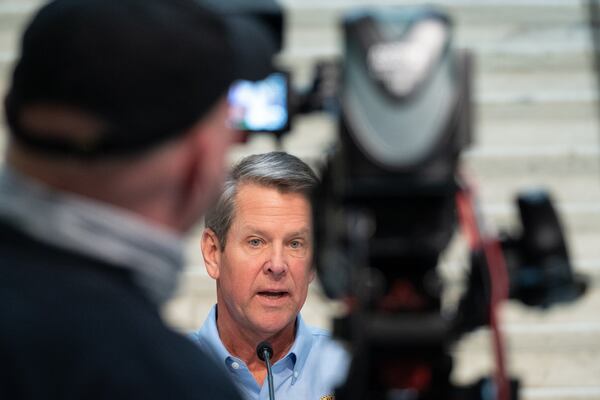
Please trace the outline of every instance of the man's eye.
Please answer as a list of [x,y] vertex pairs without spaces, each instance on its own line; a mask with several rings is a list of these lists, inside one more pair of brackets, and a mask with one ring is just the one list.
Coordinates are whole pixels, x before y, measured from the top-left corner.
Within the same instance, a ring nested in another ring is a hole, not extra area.
[[248,242],[248,244],[252,247],[259,247],[261,244],[261,240],[259,239],[250,239]]
[[290,242],[290,247],[293,249],[299,249],[303,247],[303,243],[300,241],[295,240]]

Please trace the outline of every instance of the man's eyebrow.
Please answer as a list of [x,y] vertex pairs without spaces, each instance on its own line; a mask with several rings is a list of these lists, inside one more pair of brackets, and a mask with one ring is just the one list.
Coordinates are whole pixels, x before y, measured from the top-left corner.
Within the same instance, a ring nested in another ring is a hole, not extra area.
[[[242,231],[244,235],[256,235],[265,237],[269,237],[270,235],[269,233],[251,225],[247,225],[242,227]],[[311,229],[307,227],[288,233],[284,236],[287,238],[292,237],[299,237],[310,236]]]
[[242,231],[244,235],[253,234],[261,236],[269,236],[268,233],[262,230],[251,225],[246,225],[242,227]]
[[289,237],[308,236],[310,233],[310,229],[308,228],[302,228],[302,229],[290,233],[285,236]]

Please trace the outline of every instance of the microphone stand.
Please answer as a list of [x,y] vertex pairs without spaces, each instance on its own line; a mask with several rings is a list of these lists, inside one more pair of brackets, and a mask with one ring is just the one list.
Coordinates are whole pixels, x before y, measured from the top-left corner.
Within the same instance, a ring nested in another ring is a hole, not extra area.
[[266,363],[267,371],[267,377],[269,392],[269,400],[275,400],[272,371],[270,359],[273,354],[273,350],[271,344],[263,340],[257,347],[256,351],[259,358]]

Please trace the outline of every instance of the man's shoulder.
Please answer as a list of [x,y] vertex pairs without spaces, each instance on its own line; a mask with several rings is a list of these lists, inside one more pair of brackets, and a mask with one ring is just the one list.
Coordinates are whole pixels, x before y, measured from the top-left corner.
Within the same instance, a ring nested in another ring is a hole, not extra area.
[[308,326],[308,330],[312,337],[312,347],[313,349],[317,348],[323,357],[328,356],[336,356],[336,358],[342,359],[346,357],[347,352],[342,343],[332,336],[332,333],[328,330],[323,328],[312,326]]
[[316,362],[317,370],[318,366],[322,366],[326,369],[333,368],[345,371],[350,360],[350,356],[344,345],[340,341],[333,337],[330,331],[323,328],[312,326],[306,326],[312,337],[310,353],[309,358]]
[[319,327],[307,325],[307,327],[310,332],[314,337],[326,339],[331,338],[332,335],[330,331],[326,329]]
[[[81,296],[79,304],[72,303],[78,296],[69,295],[67,300],[55,300],[43,306],[39,301],[11,304],[12,310],[0,305],[0,327],[0,347],[11,354],[3,354],[5,360],[14,360],[28,376],[39,377],[40,381],[30,383],[45,388],[50,392],[60,393],[62,383],[68,382],[84,398],[104,398],[119,399],[134,398],[157,399],[169,398],[188,399],[197,398],[199,391],[214,399],[238,399],[226,376],[218,370],[213,362],[188,339],[173,330],[164,323],[157,310],[131,295],[119,298],[111,298],[110,294],[125,294],[119,290],[111,291],[97,291],[95,300]],[[101,397],[87,396],[85,387],[98,387],[107,396]],[[10,361],[6,361],[4,367],[12,369]],[[0,377],[0,393],[5,382]],[[49,310],[60,305],[61,309]]]
[[[123,399],[130,398],[160,399],[165,398],[192,399],[197,397],[199,391],[210,394],[208,398],[223,399],[238,398],[229,386],[227,378],[214,368],[214,363],[186,338],[174,331],[164,323],[157,308],[120,272],[88,265],[93,262],[39,245],[44,251],[29,255],[23,248],[12,249],[0,244],[0,254],[8,254],[0,266],[0,341],[0,356],[4,361],[1,370],[16,371],[34,378],[35,382],[23,382],[27,387],[34,385],[47,393],[58,393],[54,398],[61,398],[64,389],[79,394],[74,397]],[[23,381],[20,376],[10,380],[10,374],[0,378],[0,398],[20,398],[6,394],[5,388]],[[91,387],[98,388],[98,393],[85,392]],[[32,247],[39,246],[31,240]]]
[[215,362],[196,346],[187,338],[165,327],[160,333],[155,331],[143,339],[144,343],[135,351],[129,353],[127,357],[137,364],[137,371],[134,375],[129,367],[121,368],[120,377],[126,380],[129,386],[133,389],[144,386],[149,398],[172,398],[191,399],[198,398],[199,393],[202,393],[202,397],[214,399],[238,399],[237,395],[227,376],[220,369],[215,367]]
[[311,342],[309,351],[304,362],[302,375],[301,379],[309,386],[311,391],[321,396],[332,394],[335,387],[339,386],[345,379],[350,361],[350,355],[342,343],[332,336],[331,332],[322,328],[311,326],[306,327],[311,336]]

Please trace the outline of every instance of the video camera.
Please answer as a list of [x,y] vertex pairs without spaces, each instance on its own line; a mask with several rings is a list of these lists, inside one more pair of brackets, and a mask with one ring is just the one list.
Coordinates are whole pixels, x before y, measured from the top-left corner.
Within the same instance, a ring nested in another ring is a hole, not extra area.
[[[322,183],[313,196],[316,268],[325,293],[331,298],[345,301],[348,313],[334,322],[334,335],[349,344],[353,357],[348,379],[336,394],[337,399],[499,399],[518,398],[518,382],[505,376],[503,343],[496,316],[496,306],[510,297],[530,306],[544,307],[578,298],[586,289],[585,279],[573,273],[561,224],[549,195],[543,191],[522,193],[517,200],[522,225],[519,233],[497,237],[484,230],[471,188],[461,174],[461,153],[472,142],[471,106],[472,54],[452,47],[452,22],[446,14],[434,8],[385,8],[355,10],[342,17],[344,48],[340,61],[318,64],[312,88],[303,94],[290,92],[289,75],[280,72],[253,86],[243,82],[234,88],[230,97],[242,112],[237,117],[237,126],[283,135],[290,127],[293,115],[333,109],[339,121],[337,141],[321,171]],[[458,387],[449,380],[452,367],[451,347],[463,334],[483,326],[490,326],[497,363],[495,375],[466,387]],[[460,225],[470,249],[470,271],[464,293],[452,316],[442,312],[441,304],[445,286],[438,270],[439,258]]]

